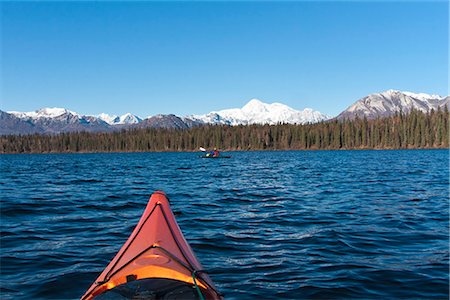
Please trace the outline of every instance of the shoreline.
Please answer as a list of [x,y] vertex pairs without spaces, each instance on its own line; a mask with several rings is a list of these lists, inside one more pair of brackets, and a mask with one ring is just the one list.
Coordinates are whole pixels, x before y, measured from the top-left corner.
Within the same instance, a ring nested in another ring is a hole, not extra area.
[[[234,152],[279,152],[302,151],[385,151],[408,150],[449,150],[450,152],[450,147],[421,147],[399,148],[385,147],[387,148],[346,148],[332,149],[334,148],[326,149],[260,149],[228,149],[220,150],[221,153]],[[15,155],[40,154],[104,154],[137,153],[203,153],[198,150],[187,150],[171,151],[166,151],[69,151],[59,152],[55,151],[49,152],[1,152],[0,155]]]

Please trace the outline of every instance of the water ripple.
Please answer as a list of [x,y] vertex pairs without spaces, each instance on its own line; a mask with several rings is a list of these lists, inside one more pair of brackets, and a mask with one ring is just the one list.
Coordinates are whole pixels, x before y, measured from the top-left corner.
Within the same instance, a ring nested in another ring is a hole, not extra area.
[[391,298],[448,298],[449,288],[449,175],[447,150],[426,151],[349,151],[235,152],[230,160],[201,160],[196,153],[55,154],[47,155],[2,155],[0,180],[1,202],[1,299],[78,299],[119,249],[134,228],[152,192],[159,189],[166,191],[177,219],[190,244],[218,287],[228,299]]

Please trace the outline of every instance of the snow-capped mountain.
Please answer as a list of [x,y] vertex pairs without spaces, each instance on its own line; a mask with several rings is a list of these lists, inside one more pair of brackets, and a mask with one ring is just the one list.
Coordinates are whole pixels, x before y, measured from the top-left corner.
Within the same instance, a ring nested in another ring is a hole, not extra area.
[[[110,129],[109,125],[105,122],[95,117],[81,115],[69,110],[62,108],[45,108],[31,112],[14,112],[3,113],[2,119],[0,125],[2,134],[18,134],[41,133],[55,133],[81,131],[109,131]],[[17,128],[12,127],[11,124],[17,124]]]
[[135,124],[140,123],[143,119],[137,116],[130,113],[127,113],[121,116],[114,115],[110,115],[105,113],[102,113],[96,116],[102,120],[111,125]]
[[111,115],[104,113],[102,113],[96,116],[96,117],[111,125],[120,122],[120,117],[116,115]]
[[275,124],[282,123],[297,124],[316,123],[330,118],[330,117],[312,109],[306,108],[302,111],[295,110],[281,103],[277,103],[267,104],[257,99],[253,99],[241,108],[227,109],[202,115],[194,115],[189,117],[192,119],[201,121],[205,123],[214,124],[241,125],[254,124]]
[[143,120],[139,117],[130,113],[127,113],[121,116],[120,115],[120,119],[118,124],[136,124],[142,121]]
[[404,92],[396,90],[388,90],[384,92],[372,94],[365,97],[357,101],[336,117],[338,119],[353,119],[357,116],[361,118],[365,117],[369,119],[390,116],[398,112],[409,113],[412,109],[424,112],[429,112],[433,109],[436,110],[445,106],[449,107],[450,103],[450,96],[443,97],[438,95],[432,95],[421,93]]
[[27,118],[31,119],[50,118],[57,118],[63,116],[68,116],[72,115],[74,116],[78,116],[78,114],[72,111],[62,108],[58,108],[54,107],[56,108],[45,108],[38,110],[30,112],[19,112],[13,111],[7,112],[19,118],[23,119],[27,119]]
[[0,134],[22,134],[45,133],[54,133],[80,131],[99,132],[105,132],[127,128],[142,128],[146,127],[161,128],[187,128],[202,125],[187,118],[181,118],[174,115],[159,115],[147,118],[144,120],[137,116],[130,113],[125,114],[121,116],[111,115],[103,113],[96,116],[84,115],[62,108],[44,108],[39,110],[31,112],[4,112],[0,110]]

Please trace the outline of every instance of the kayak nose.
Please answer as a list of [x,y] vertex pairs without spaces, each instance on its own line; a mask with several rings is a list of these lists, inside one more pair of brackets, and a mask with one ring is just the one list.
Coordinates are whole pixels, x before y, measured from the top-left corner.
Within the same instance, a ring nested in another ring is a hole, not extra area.
[[171,285],[176,290],[183,290],[182,297],[188,299],[218,299],[222,298],[207,274],[203,272],[203,268],[185,239],[170,207],[169,200],[163,191],[158,190],[153,193],[139,222],[126,242],[82,298],[83,299],[92,299],[101,295],[106,295],[115,291],[120,294],[124,288],[137,297],[142,297],[142,287],[150,289],[146,292],[161,298],[169,297],[175,290],[165,288],[161,290],[161,286]]

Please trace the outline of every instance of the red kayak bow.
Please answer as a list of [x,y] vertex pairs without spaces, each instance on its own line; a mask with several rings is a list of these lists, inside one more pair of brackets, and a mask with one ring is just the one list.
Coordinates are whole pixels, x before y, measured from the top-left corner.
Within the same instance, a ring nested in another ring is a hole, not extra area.
[[158,191],[152,195],[138,224],[124,245],[84,295],[81,299],[157,299],[161,298],[196,299],[223,299],[209,277],[203,269],[183,235],[170,208],[169,202],[164,192]]

